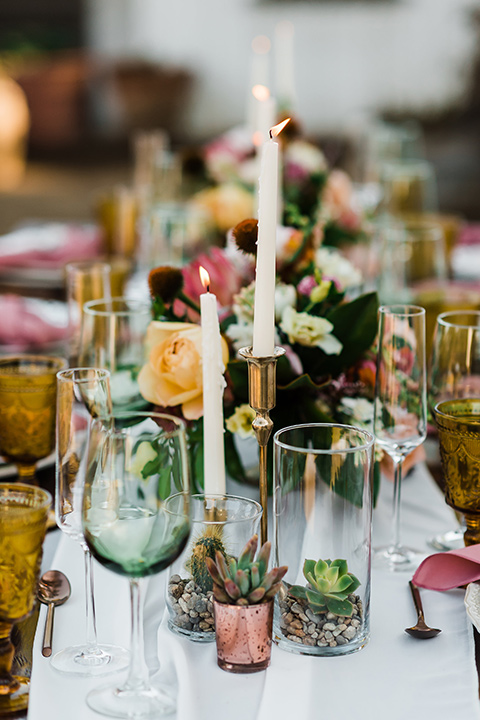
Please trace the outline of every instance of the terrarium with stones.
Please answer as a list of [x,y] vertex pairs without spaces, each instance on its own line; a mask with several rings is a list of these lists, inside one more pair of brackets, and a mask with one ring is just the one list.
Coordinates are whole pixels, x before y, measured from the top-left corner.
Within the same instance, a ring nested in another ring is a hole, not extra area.
[[258,533],[262,509],[256,501],[241,497],[229,495],[193,495],[191,499],[192,519],[192,528],[189,542],[182,554],[169,569],[167,588],[167,605],[169,613],[168,625],[171,630],[195,641],[204,642],[215,641],[215,626],[213,604],[213,581],[207,569],[206,558],[215,559],[217,551],[228,561],[229,557],[237,558],[251,536]]
[[370,575],[371,571],[372,469],[373,437],[366,431],[350,426],[319,423],[286,428],[277,432],[274,439],[275,450],[274,533],[275,564],[289,566],[277,596],[274,618],[274,640],[281,648],[302,654],[321,655],[341,655],[360,650],[369,640]]

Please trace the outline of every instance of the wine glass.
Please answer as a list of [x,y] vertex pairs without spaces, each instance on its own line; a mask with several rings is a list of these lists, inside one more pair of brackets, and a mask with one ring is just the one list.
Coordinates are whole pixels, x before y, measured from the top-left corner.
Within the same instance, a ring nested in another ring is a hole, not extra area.
[[20,483],[0,483],[0,679],[0,716],[9,715],[25,709],[28,704],[28,678],[11,674],[14,655],[14,647],[10,638],[13,625],[30,615],[34,607],[48,513],[52,499],[49,493],[42,489]]
[[155,718],[174,711],[175,701],[166,688],[151,687],[147,667],[143,657],[143,608],[141,594],[141,579],[165,569],[181,554],[187,543],[190,531],[190,513],[188,459],[184,421],[175,417],[163,414],[130,412],[116,415],[109,421],[95,420],[91,425],[88,464],[83,507],[83,521],[85,538],[95,558],[107,568],[129,578],[132,608],[131,663],[125,684],[100,687],[89,693],[86,704],[101,714],[123,718]]
[[55,654],[50,660],[54,668],[61,671],[86,676],[97,676],[116,671],[128,665],[129,655],[125,649],[109,645],[99,645],[97,639],[94,598],[92,556],[84,538],[82,526],[82,501],[87,455],[88,430],[93,418],[109,416],[111,406],[108,371],[92,368],[73,368],[58,372],[57,411],[56,479],[55,505],[57,525],[66,535],[79,542],[84,552],[85,567],[86,619],[86,644],[66,648]]
[[85,303],[82,328],[79,359],[80,365],[109,369],[112,402],[115,411],[131,411],[144,409],[148,405],[138,389],[137,376],[146,359],[145,335],[148,325],[151,320],[151,303],[124,298],[112,298]]
[[425,440],[427,427],[426,414],[425,320],[425,308],[411,305],[380,306],[379,315],[379,331],[374,416],[374,432],[377,444],[392,458],[394,467],[393,518],[393,531],[391,544],[374,551],[374,565],[392,570],[412,570],[421,558],[421,552],[403,546],[400,541],[400,509],[402,468],[404,459]]
[[[432,414],[436,404],[442,401],[480,397],[480,311],[468,310],[460,310],[441,313],[437,318],[429,369],[428,401]],[[439,535],[429,541],[430,545],[438,550],[457,549],[464,546],[464,525]]]
[[0,358],[0,455],[17,466],[19,478],[22,482],[35,483],[35,472],[37,462],[53,453],[55,445],[55,418],[56,378],[57,372],[68,366],[64,358],[35,355],[19,355]]

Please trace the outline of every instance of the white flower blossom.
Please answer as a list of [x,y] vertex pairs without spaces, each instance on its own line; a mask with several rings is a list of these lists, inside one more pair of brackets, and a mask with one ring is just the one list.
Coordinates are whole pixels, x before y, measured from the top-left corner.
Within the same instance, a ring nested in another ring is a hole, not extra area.
[[287,307],[294,307],[296,303],[296,290],[293,285],[278,283],[275,288],[275,318],[276,322],[280,322],[284,311]]
[[360,285],[362,281],[362,275],[359,269],[355,268],[349,260],[341,255],[338,251],[325,247],[320,247],[315,254],[315,264],[322,273],[322,275],[337,281],[340,290],[344,290],[348,288]]
[[343,346],[341,342],[332,334],[333,326],[329,321],[324,318],[311,315],[305,312],[300,313],[296,311],[291,307],[287,307],[284,311],[280,325],[281,329],[286,333],[291,343],[297,343],[309,347],[319,347],[328,355],[336,354],[337,356],[342,350]]

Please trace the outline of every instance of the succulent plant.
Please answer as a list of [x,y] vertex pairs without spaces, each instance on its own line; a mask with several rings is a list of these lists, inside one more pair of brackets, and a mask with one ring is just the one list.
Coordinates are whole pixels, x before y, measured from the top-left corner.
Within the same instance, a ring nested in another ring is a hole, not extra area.
[[213,585],[213,581],[211,576],[207,569],[206,558],[215,559],[215,552],[219,552],[227,561],[228,557],[222,538],[222,526],[211,525],[193,542],[191,556],[186,564],[186,568],[194,581],[205,592],[212,590]]
[[333,561],[321,559],[317,561],[307,559],[304,564],[303,572],[309,586],[305,587],[296,585],[289,588],[289,594],[296,598],[306,600],[314,614],[329,611],[338,616],[352,617],[353,605],[347,597],[356,590],[361,583],[353,574],[349,573],[346,560],[338,559]]
[[247,543],[236,561],[233,557],[225,558],[218,550],[215,555],[215,561],[210,558],[206,558],[207,568],[213,580],[213,590],[215,599],[221,603],[246,606],[265,602],[274,597],[280,588],[282,579],[288,568],[284,566],[267,571],[271,548],[270,542],[266,542],[259,551],[256,560],[254,560],[258,542],[258,536],[254,535]]

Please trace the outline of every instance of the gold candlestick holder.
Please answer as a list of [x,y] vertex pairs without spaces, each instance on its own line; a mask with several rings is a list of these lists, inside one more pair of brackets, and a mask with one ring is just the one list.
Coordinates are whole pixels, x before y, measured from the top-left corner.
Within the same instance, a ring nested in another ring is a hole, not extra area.
[[267,502],[268,498],[267,479],[267,445],[274,425],[268,413],[276,406],[276,370],[277,360],[286,352],[282,347],[276,347],[273,356],[253,356],[252,347],[246,347],[239,350],[239,355],[248,362],[249,404],[256,413],[252,425],[259,447],[259,481],[260,501],[263,511],[261,522],[261,540],[262,544],[268,540],[268,513]]

